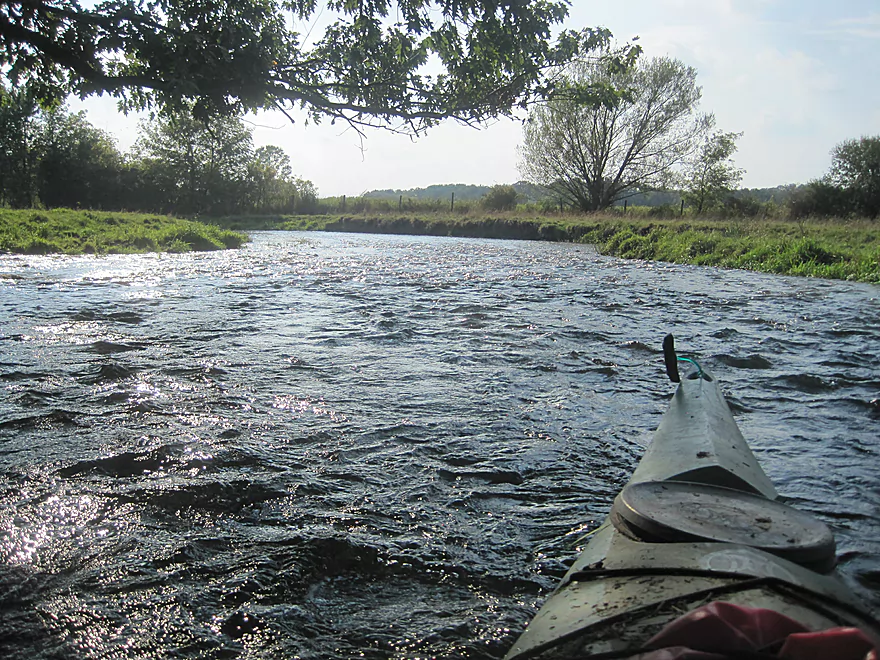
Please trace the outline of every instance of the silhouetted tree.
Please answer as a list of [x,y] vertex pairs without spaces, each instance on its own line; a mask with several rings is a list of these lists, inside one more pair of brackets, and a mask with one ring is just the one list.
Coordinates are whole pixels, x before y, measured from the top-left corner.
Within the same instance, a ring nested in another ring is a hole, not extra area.
[[36,143],[39,131],[38,120],[38,106],[32,94],[26,89],[7,90],[4,86],[0,86],[0,202],[15,208],[26,208],[32,206],[35,198],[37,158]]
[[787,204],[789,213],[793,218],[816,217],[847,217],[856,212],[856,203],[853,195],[849,190],[824,180],[815,180],[794,192],[789,199]]
[[116,207],[120,202],[120,173],[122,159],[111,136],[96,128],[86,121],[84,112],[69,114],[62,107],[44,113],[37,143],[39,164],[38,169],[38,188],[40,202],[47,207],[72,207],[101,208]]

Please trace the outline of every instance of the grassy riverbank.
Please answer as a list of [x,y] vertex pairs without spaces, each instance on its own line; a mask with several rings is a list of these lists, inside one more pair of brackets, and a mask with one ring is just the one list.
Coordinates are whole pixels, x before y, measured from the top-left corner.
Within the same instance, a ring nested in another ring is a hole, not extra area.
[[601,253],[612,256],[754,270],[771,273],[845,279],[880,283],[880,224],[863,221],[824,220],[800,221],[749,219],[706,220],[685,218],[673,220],[612,216],[547,216],[444,214],[342,216],[338,215],[235,217],[212,220],[210,225],[166,216],[57,209],[49,211],[0,209],[0,251],[33,254],[58,253],[125,253],[159,251],[178,252],[237,248],[248,239],[241,231],[265,229],[310,230],[476,237],[579,242],[594,244]]
[[673,220],[612,216],[584,216],[524,217],[503,214],[480,216],[444,214],[427,215],[347,216],[335,215],[226,218],[219,222],[223,227],[243,230],[278,229],[436,235],[581,242],[595,244],[601,253],[617,257],[745,269],[771,273],[876,282],[880,282],[880,224],[863,221],[830,220],[794,221],[754,219],[679,219]]
[[95,254],[118,253],[206,251],[238,247],[247,241],[247,236],[241,233],[197,222],[165,216],[143,214],[72,210],[68,209],[40,210],[16,210],[0,209],[0,252],[35,254],[57,253],[74,254],[90,253]]
[[591,238],[603,253],[620,257],[743,269],[780,274],[875,282],[880,282],[880,225],[866,221],[817,221],[807,222],[746,220],[702,221],[677,220],[660,222],[609,223]]

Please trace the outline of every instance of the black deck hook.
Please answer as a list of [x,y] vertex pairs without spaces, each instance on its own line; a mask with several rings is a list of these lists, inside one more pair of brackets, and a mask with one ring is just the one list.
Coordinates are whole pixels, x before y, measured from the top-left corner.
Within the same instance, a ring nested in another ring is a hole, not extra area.
[[667,334],[663,341],[663,347],[666,370],[668,376],[672,382],[679,383],[681,379],[678,368],[678,359],[675,350],[673,334]]

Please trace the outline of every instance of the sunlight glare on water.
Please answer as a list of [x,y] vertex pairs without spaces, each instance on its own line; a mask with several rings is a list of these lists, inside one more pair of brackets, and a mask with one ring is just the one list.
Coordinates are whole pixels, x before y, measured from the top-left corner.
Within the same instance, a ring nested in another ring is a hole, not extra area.
[[569,565],[635,466],[674,390],[663,374],[661,337],[674,331],[681,352],[697,358],[719,377],[741,429],[785,500],[824,519],[836,532],[842,577],[869,603],[880,604],[880,498],[875,475],[880,417],[880,311],[877,286],[608,259],[588,246],[511,241],[279,232],[258,234],[241,250],[202,254],[83,257],[0,255],[0,387],[0,592],[6,615],[0,621],[0,656],[33,660],[59,657],[500,658]]

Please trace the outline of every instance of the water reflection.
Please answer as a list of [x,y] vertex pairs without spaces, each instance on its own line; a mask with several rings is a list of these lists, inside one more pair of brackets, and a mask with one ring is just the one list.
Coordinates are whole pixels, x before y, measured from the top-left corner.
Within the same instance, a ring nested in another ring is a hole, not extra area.
[[782,494],[831,524],[838,536],[844,578],[867,599],[877,603],[880,493],[874,488],[880,379],[880,316],[876,287],[606,259],[585,246],[417,237],[263,233],[241,251],[208,254],[93,257],[0,257],[0,383],[7,396],[0,399],[0,590],[5,597],[10,657],[221,656],[341,658],[437,657],[499,658],[603,516],[644,449],[673,389],[663,376],[660,338],[674,330],[684,351],[706,363],[722,381],[743,431]]
[[67,563],[84,554],[91,554],[91,543],[101,543],[107,536],[121,532],[128,525],[118,517],[119,511],[114,511],[114,501],[88,494],[73,494],[62,491],[53,494],[22,490],[15,493],[7,493],[0,508],[0,559],[7,564],[25,564],[54,572],[63,569]]

